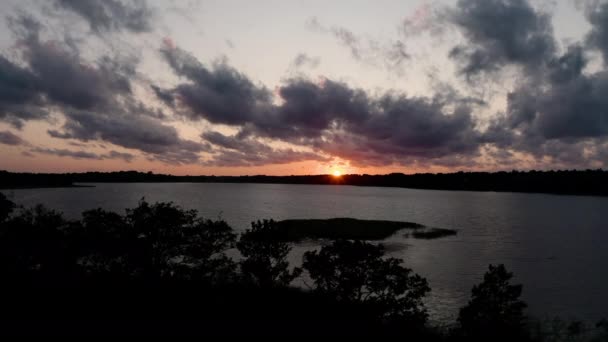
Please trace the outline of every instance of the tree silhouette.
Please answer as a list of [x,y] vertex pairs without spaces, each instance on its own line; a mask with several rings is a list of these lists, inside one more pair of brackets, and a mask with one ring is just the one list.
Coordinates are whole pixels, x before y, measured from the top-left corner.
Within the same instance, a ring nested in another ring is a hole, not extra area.
[[0,193],[0,222],[6,220],[13,211],[15,208],[15,204],[11,201],[6,198],[4,194]]
[[342,301],[364,303],[377,312],[378,317],[394,320],[405,321],[411,324],[423,324],[428,317],[422,301],[423,297],[430,291],[427,281],[407,268],[403,267],[400,259],[392,258],[384,258],[384,246],[358,241],[338,240],[327,246],[322,247],[320,251],[310,251],[305,253],[303,267],[307,271],[314,282],[317,291],[333,296]]
[[[33,209],[23,210],[0,223],[0,263],[3,270],[12,274],[10,280],[31,282],[42,284],[56,280],[68,281],[74,277],[89,276],[118,280],[134,279],[157,280],[165,279],[198,280],[209,284],[235,279],[236,264],[223,253],[234,246],[236,236],[226,222],[207,220],[197,217],[197,212],[185,210],[171,203],[150,204],[142,200],[135,209],[127,209],[125,216],[99,209],[84,212],[80,221],[67,221],[57,212],[38,206]],[[3,203],[3,211],[9,213],[13,205]],[[46,277],[43,282],[40,277]]]
[[524,321],[525,317],[523,311],[527,305],[519,299],[522,292],[522,285],[511,285],[510,281],[513,275],[507,271],[505,265],[501,264],[497,266],[489,265],[489,270],[485,273],[483,282],[473,287],[471,299],[467,305],[460,310],[458,320],[463,337],[468,338],[483,339],[497,341],[508,341],[521,340],[525,337],[524,328]]
[[[110,246],[110,252],[118,252],[131,263],[130,267],[135,274],[140,273],[146,277],[192,279],[214,281],[232,276],[236,266],[223,252],[229,248],[233,247],[236,236],[225,221],[214,221],[198,218],[196,210],[185,210],[171,203],[160,203],[150,204],[142,199],[137,207],[126,211],[126,215],[121,221],[119,216],[99,210],[85,213],[83,222],[86,228],[100,231],[114,241],[121,247]],[[110,222],[109,226],[99,227]]]
[[64,281],[68,281],[69,275],[76,265],[73,255],[69,250],[69,246],[65,237],[66,232],[70,223],[64,220],[61,214],[55,211],[49,210],[40,205],[30,209],[21,211],[18,215],[9,218],[0,225],[0,267],[5,273],[4,281],[10,281],[34,283],[44,281],[49,284]]
[[239,251],[244,258],[240,263],[242,276],[247,280],[263,287],[287,286],[294,279],[301,274],[301,268],[295,268],[289,272],[289,263],[286,258],[291,249],[289,245],[276,237],[280,233],[275,221],[271,220],[264,220],[251,223],[252,228],[245,231],[241,236],[236,245]]

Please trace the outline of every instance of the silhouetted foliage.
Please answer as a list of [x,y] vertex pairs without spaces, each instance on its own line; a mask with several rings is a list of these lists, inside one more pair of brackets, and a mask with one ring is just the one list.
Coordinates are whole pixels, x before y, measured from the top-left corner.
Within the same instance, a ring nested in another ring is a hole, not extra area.
[[[226,222],[201,219],[194,210],[185,210],[172,203],[148,203],[143,200],[123,215],[99,209],[84,212],[80,221],[65,220],[60,213],[38,206],[32,209],[16,209],[15,205],[0,193],[0,266],[2,301],[0,308],[0,334],[47,334],[226,335],[283,335],[295,333],[313,335],[349,335],[379,338],[394,335],[420,341],[452,339],[498,341],[576,341],[584,339],[596,342],[608,340],[608,324],[602,320],[594,331],[578,321],[551,326],[541,325],[535,331],[524,324],[524,303],[520,300],[521,286],[509,284],[512,275],[502,266],[491,266],[482,283],[473,288],[471,301],[460,312],[458,329],[447,335],[426,326],[427,316],[422,300],[430,290],[426,280],[401,265],[401,260],[385,257],[383,247],[359,241],[338,240],[318,250],[305,253],[303,265],[315,285],[313,292],[287,286],[301,273],[300,268],[290,271],[287,259],[291,247],[282,240],[275,221],[257,221],[236,241],[236,236]],[[238,264],[226,255],[227,250],[236,246],[243,256]]]
[[471,299],[467,305],[461,309],[458,318],[460,326],[460,334],[467,339],[480,339],[496,341],[508,341],[523,340],[526,335],[524,331],[525,317],[523,311],[526,305],[520,298],[522,291],[522,285],[511,285],[510,281],[513,275],[502,264],[497,266],[490,265],[488,271],[484,276],[483,282],[473,287]]
[[[81,221],[68,222],[58,213],[39,206],[30,210],[25,210],[5,221],[0,228],[1,263],[4,269],[12,272],[39,277],[46,274],[52,279],[67,279],[84,275],[90,275],[116,278],[147,279],[176,278],[187,279],[198,278],[210,281],[226,280],[234,275],[237,265],[223,253],[227,249],[233,247],[236,236],[224,221],[214,221],[198,218],[196,211],[184,210],[171,203],[150,204],[142,200],[136,208],[128,209],[125,216],[99,209],[84,212]],[[28,279],[15,275],[12,279]]]
[[320,251],[310,251],[305,253],[304,257],[303,268],[307,270],[316,287],[316,290],[344,301],[364,303],[377,312],[379,317],[406,322],[415,325],[421,325],[426,322],[427,314],[422,301],[423,297],[430,291],[427,281],[407,268],[401,266],[401,260],[394,258],[383,258],[384,252],[382,245],[377,246],[360,241],[338,240],[329,245],[322,247]]
[[242,276],[247,280],[255,283],[262,287],[283,286],[289,285],[291,281],[300,275],[302,269],[294,268],[291,272],[289,269],[289,263],[286,258],[291,249],[287,243],[276,238],[280,230],[275,221],[271,220],[264,220],[262,221],[252,222],[252,228],[243,233],[236,245],[239,251],[244,258],[240,263]]
[[131,231],[131,237],[137,240],[132,249],[140,260],[141,271],[149,277],[202,277],[206,278],[223,277],[233,272],[235,267],[231,260],[224,255],[223,251],[233,246],[236,237],[229,226],[223,221],[215,221],[198,219],[196,210],[184,210],[171,203],[157,203],[152,205],[142,200],[137,208],[127,210],[125,220]]
[[74,257],[69,248],[70,247],[66,238],[66,232],[70,223],[64,220],[60,213],[45,208],[39,205],[32,209],[22,210],[20,214],[10,217],[0,225],[0,267],[3,271],[5,282],[34,282],[44,280],[49,285],[58,281],[69,281],[70,275],[76,266]]
[[596,323],[596,327],[597,331],[595,336],[593,337],[591,341],[594,342],[608,342],[608,320],[604,319],[603,319]]
[[528,322],[527,327],[531,341],[564,342],[608,342],[608,322],[604,319],[592,325],[587,322],[576,320],[565,320],[558,317],[540,320],[533,319]]
[[9,200],[3,195],[5,194],[0,193],[0,222],[6,220],[13,211],[15,208],[15,204]]

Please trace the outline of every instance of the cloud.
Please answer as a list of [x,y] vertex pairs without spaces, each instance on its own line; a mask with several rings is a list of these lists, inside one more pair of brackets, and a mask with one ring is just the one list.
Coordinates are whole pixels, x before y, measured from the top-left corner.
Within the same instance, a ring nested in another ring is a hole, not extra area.
[[61,131],[49,130],[50,135],[57,138],[74,139],[82,141],[97,140],[106,141],[119,146],[142,151],[161,161],[180,164],[185,163],[194,163],[198,161],[199,157],[198,153],[207,150],[207,146],[201,143],[181,139],[175,127],[165,125],[150,117],[126,112],[115,112],[109,115],[102,113],[94,113],[76,110],[70,110],[65,113],[68,120]]
[[161,51],[164,58],[178,76],[186,78],[189,82],[179,84],[172,92],[186,108],[190,109],[189,113],[192,118],[204,118],[212,123],[231,124],[240,124],[244,122],[254,120],[258,104],[268,104],[271,100],[271,92],[263,86],[255,84],[244,75],[228,65],[224,62],[217,62],[210,68],[206,67],[190,54],[179,48],[172,47],[169,43]]
[[608,165],[601,147],[606,146],[608,138],[608,100],[603,96],[608,90],[608,70],[584,72],[588,63],[587,48],[594,48],[603,52],[604,23],[602,19],[608,9],[607,3],[594,1],[587,4],[586,13],[592,27],[584,42],[571,44],[560,53],[553,32],[550,16],[533,8],[527,0],[460,0],[455,8],[446,10],[451,22],[461,30],[467,40],[453,49],[449,55],[459,63],[459,72],[469,78],[486,73],[496,73],[509,64],[524,69],[514,89],[507,93],[507,107],[505,112],[492,120],[488,129],[481,134],[482,144],[507,150],[511,159],[524,154],[535,158],[537,164],[564,167],[575,165],[586,167],[600,167]]
[[550,59],[556,51],[556,45],[553,35],[553,30],[550,16],[533,8],[527,0],[459,0],[455,8],[448,11],[448,18],[462,33],[466,39],[466,43],[457,45],[451,51],[449,56],[459,64],[460,73],[468,77],[474,76],[484,72],[495,72],[504,66],[510,64],[520,66],[532,71]]
[[583,159],[589,162],[594,161],[598,165],[606,165],[608,161],[604,158],[599,146],[605,146],[608,136],[608,100],[605,95],[608,90],[608,71],[604,70],[589,74],[582,73],[587,61],[583,47],[579,45],[571,45],[564,54],[551,60],[546,68],[541,70],[541,77],[536,76],[522,83],[508,95],[507,113],[496,121],[487,133],[489,140],[501,146],[530,153],[538,157],[547,156],[557,159],[568,165],[583,165]]
[[257,166],[277,164],[285,164],[310,160],[323,162],[327,162],[331,159],[313,152],[299,151],[289,148],[274,148],[251,138],[244,138],[236,136],[227,136],[215,131],[202,133],[202,138],[217,147],[212,157],[204,163],[205,165],[220,166]]
[[[498,167],[526,165],[595,167],[608,165],[608,108],[607,31],[608,4],[604,1],[588,1],[584,12],[592,28],[583,41],[561,48],[554,36],[550,15],[532,6],[530,0],[459,0],[453,8],[424,5],[402,23],[401,34],[407,37],[424,32],[439,34],[447,27],[459,29],[464,40],[455,45],[449,55],[458,67],[458,73],[468,78],[489,75],[500,77],[502,68],[515,66],[522,71],[517,82],[506,95],[507,107],[492,118],[478,116],[480,106],[486,106],[485,101],[470,97],[455,85],[438,83],[424,96],[411,96],[400,90],[367,90],[335,79],[311,78],[300,72],[293,73],[272,89],[252,79],[223,60],[204,63],[166,37],[159,54],[179,80],[173,86],[165,88],[152,84],[147,76],[138,74],[139,58],[121,56],[121,51],[111,50],[107,56],[80,50],[83,45],[73,44],[68,37],[47,40],[51,29],[25,14],[9,17],[9,27],[17,39],[12,59],[0,54],[0,120],[18,128],[30,120],[50,120],[50,112],[60,117],[60,127],[49,127],[48,135],[64,140],[76,150],[48,147],[29,148],[24,152],[93,160],[118,159],[130,162],[136,156],[171,164],[197,164],[219,166],[257,166],[305,161],[330,162],[344,161],[354,166],[410,165],[418,167],[481,168],[490,165]],[[108,37],[121,32],[147,32],[153,29],[152,11],[144,1],[81,1],[53,0],[60,13],[73,12],[84,19],[94,32]],[[308,22],[310,28],[334,38],[359,62],[396,73],[412,59],[404,40],[392,39],[380,40],[356,33],[344,27],[324,25],[314,18]],[[212,125],[198,139],[184,139],[170,121],[175,118],[191,122],[204,121]],[[298,53],[290,64],[292,69],[309,70],[318,67],[321,57]],[[28,144],[9,131],[0,132],[0,143],[11,145]],[[91,152],[83,142],[107,143],[106,152]],[[604,66],[591,64],[592,49],[604,55]],[[231,135],[221,134],[216,125],[230,125]],[[146,101],[140,92],[157,97],[159,101]]]
[[24,121],[40,119],[44,119],[48,117],[47,111],[37,107],[42,101],[40,90],[40,86],[38,78],[28,70],[17,65],[0,55],[0,120],[8,122],[17,127],[21,127]]
[[134,155],[127,153],[123,153],[115,151],[111,151],[107,154],[99,154],[81,150],[77,151],[64,149],[46,148],[42,148],[34,148],[29,151],[30,153],[34,153],[50,155],[62,157],[68,157],[76,159],[89,159],[93,160],[116,159],[121,159],[126,162],[131,162],[135,157]]
[[[103,56],[92,62],[83,60],[79,51],[72,51],[59,41],[41,41],[39,33],[42,26],[30,17],[22,16],[11,19],[11,27],[21,40],[20,50],[29,70],[16,69],[12,64],[3,65],[0,58],[0,67],[9,71],[0,80],[7,79],[15,94],[25,93],[21,98],[14,97],[11,101],[16,102],[16,98],[23,109],[35,105],[56,109],[64,115],[65,123],[60,130],[49,130],[49,134],[55,138],[74,139],[82,141],[99,140],[109,142],[126,148],[139,150],[147,154],[151,158],[170,163],[196,163],[199,158],[198,153],[206,150],[207,146],[201,143],[182,139],[174,127],[166,125],[160,120],[164,115],[138,101],[132,91],[132,81],[137,78],[136,71],[137,59]],[[38,97],[22,90],[36,90]],[[36,103],[41,95],[46,102]],[[24,120],[24,115],[18,118]]]
[[318,67],[321,61],[320,57],[311,57],[304,53],[299,53],[294,59],[292,63],[292,65],[296,68],[305,67],[309,67],[313,69]]
[[587,19],[591,25],[591,30],[586,37],[586,41],[590,47],[599,50],[602,54],[605,65],[608,65],[608,2],[595,0],[587,3],[585,8],[585,12]]
[[115,95],[119,93],[129,95],[131,90],[129,77],[133,76],[133,65],[123,64],[113,60],[107,56],[100,58],[98,62],[94,64],[82,61],[79,51],[64,49],[62,42],[56,41],[43,42],[40,38],[41,24],[32,17],[25,15],[9,18],[10,26],[20,40],[20,51],[22,55],[23,61],[27,63],[28,69],[18,67],[11,63],[3,57],[0,58],[0,65],[3,87],[8,89],[6,96],[21,105],[29,104],[41,106],[47,105],[40,100],[40,94],[52,102],[81,109],[88,109],[96,107],[111,106]]
[[520,130],[529,135],[540,136],[547,139],[576,138],[588,138],[608,136],[608,100],[604,95],[608,89],[608,71],[602,71],[587,75],[582,72],[587,62],[583,50],[580,46],[576,45],[570,47],[565,54],[553,60],[545,71],[541,82],[534,80],[530,82],[520,84],[508,97],[508,115],[504,119],[509,129]]
[[413,37],[427,32],[434,36],[439,36],[446,30],[443,24],[446,18],[445,8],[438,6],[434,3],[424,2],[414,10],[412,14],[406,17],[401,24],[400,31],[407,37]]
[[[274,101],[266,89],[257,86],[245,76],[225,64],[211,68],[206,67],[192,56],[179,48],[172,48],[164,51],[168,62],[177,74],[185,78],[189,82],[180,84],[171,91],[176,97],[182,112],[192,119],[204,119],[213,123],[220,123],[241,128],[236,137],[227,138],[216,133],[203,136],[207,141],[231,150],[237,150],[232,144],[243,149],[251,145],[256,151],[263,150],[262,146],[254,144],[254,137],[272,139],[311,148],[321,153],[355,161],[360,164],[386,165],[405,161],[444,157],[450,154],[477,154],[479,135],[472,120],[470,102],[458,100],[457,95],[413,98],[402,94],[389,92],[375,97],[360,89],[352,88],[345,84],[326,79],[318,83],[302,78],[290,79],[277,89],[278,102]],[[249,139],[246,144],[234,138]],[[237,155],[231,153],[226,155],[234,159]],[[245,161],[247,152],[242,155]]]
[[400,40],[394,40],[386,42],[360,36],[345,27],[335,26],[329,27],[322,25],[316,17],[313,17],[306,22],[308,28],[314,31],[326,34],[330,34],[338,40],[340,44],[348,48],[353,59],[366,65],[384,68],[391,72],[401,72],[401,68],[406,60],[411,59],[411,55],[407,51],[405,43]]
[[0,131],[0,144],[11,145],[15,146],[17,145],[21,145],[25,144],[25,141],[18,136],[9,131]]
[[55,7],[70,11],[78,15],[88,23],[92,31],[97,33],[117,31],[130,31],[135,33],[148,32],[152,30],[152,22],[153,12],[148,6],[145,0],[105,0],[101,1],[95,0],[55,0]]
[[173,95],[170,91],[165,90],[156,85],[151,85],[151,87],[153,91],[159,100],[160,100],[166,105],[170,107],[174,107],[175,101],[175,99]]

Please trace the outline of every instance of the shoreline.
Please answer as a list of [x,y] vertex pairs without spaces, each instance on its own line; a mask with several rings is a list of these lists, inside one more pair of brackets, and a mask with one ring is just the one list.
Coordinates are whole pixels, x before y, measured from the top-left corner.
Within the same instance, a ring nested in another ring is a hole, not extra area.
[[14,190],[33,189],[37,189],[58,188],[93,188],[97,186],[93,185],[77,185],[71,184],[73,185],[27,185],[5,186],[0,186],[0,190]]

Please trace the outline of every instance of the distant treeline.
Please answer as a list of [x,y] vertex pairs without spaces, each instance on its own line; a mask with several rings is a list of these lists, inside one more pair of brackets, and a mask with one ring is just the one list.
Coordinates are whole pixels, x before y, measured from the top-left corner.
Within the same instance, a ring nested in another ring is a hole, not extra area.
[[520,192],[608,196],[608,171],[597,170],[529,171],[491,172],[463,172],[440,174],[418,174],[408,175],[401,173],[393,173],[384,175],[351,174],[338,177],[330,175],[272,176],[261,175],[247,176],[179,176],[139,172],[135,171],[71,173],[62,174],[14,173],[0,170],[0,188],[49,187],[70,186],[76,183],[131,182],[190,182],[245,183],[302,184],[372,186],[446,190]]

